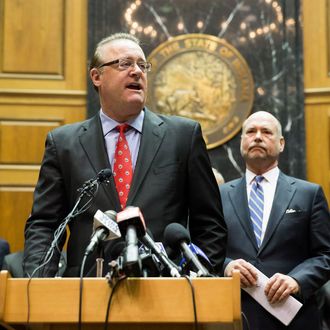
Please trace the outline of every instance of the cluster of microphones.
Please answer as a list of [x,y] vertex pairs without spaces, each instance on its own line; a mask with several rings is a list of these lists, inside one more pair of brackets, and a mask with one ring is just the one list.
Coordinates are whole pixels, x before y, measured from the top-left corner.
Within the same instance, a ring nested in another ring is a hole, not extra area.
[[164,242],[167,248],[172,251],[171,258],[161,242],[155,242],[151,234],[146,228],[144,219],[139,207],[128,207],[121,212],[109,211],[103,212],[99,210],[95,213],[94,218],[93,233],[90,242],[85,251],[85,258],[100,245],[102,241],[111,240],[116,240],[112,246],[112,251],[111,255],[116,255],[115,259],[110,261],[109,266],[109,273],[106,275],[111,279],[118,277],[155,277],[162,276],[179,277],[188,275],[194,277],[208,277],[212,276],[212,267],[210,261],[202,250],[191,242],[189,232],[185,227],[178,223],[171,223],[165,228],[164,235]]

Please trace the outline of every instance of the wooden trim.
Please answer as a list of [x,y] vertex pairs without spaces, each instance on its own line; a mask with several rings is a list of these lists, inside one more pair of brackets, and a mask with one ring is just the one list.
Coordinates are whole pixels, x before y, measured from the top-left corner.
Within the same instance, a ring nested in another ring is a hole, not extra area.
[[0,88],[0,95],[34,95],[32,96],[41,95],[53,95],[74,96],[86,96],[87,94],[86,90],[53,90],[33,89],[34,90],[28,89],[6,89]]

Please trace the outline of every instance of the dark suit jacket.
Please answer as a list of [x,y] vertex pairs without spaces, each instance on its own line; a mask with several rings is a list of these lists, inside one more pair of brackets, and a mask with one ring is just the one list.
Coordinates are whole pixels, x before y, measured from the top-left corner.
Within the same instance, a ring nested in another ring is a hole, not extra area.
[[[19,251],[17,252],[11,253],[6,255],[4,259],[2,270],[7,270],[13,278],[20,278],[24,277],[23,270],[23,251]],[[64,250],[61,255],[61,256],[58,268],[59,268],[57,276],[62,276],[65,270],[66,262],[66,253]]]
[[325,284],[323,285],[317,293],[317,297],[318,307],[320,309],[322,320],[322,330],[330,330],[330,280]]
[[291,276],[299,283],[301,290],[299,298],[304,304],[304,306],[288,328],[284,326],[250,298],[246,293],[242,291],[242,309],[247,315],[252,329],[314,329],[318,329],[318,319],[317,310],[313,296],[316,291],[330,277],[330,220],[328,206],[321,186],[287,176],[280,172],[271,212],[264,239],[260,248],[258,250],[249,214],[245,177],[232,181],[220,186],[220,190],[224,211],[224,215],[228,230],[228,241],[226,258],[224,268],[233,259],[242,258],[249,262],[269,277],[278,272]]
[[[127,204],[140,207],[145,219],[146,225],[152,233],[155,240],[161,241],[165,227],[172,222],[179,222],[186,226],[189,212],[189,225],[192,241],[205,251],[217,270],[221,270],[225,254],[226,231],[218,188],[215,182],[199,123],[185,118],[161,116],[144,109],[145,115],[139,153]],[[110,168],[99,115],[86,121],[61,127],[48,134],[45,152],[35,193],[32,213],[26,224],[25,239],[24,271],[30,274],[39,265],[53,238],[54,231],[73,207],[78,195],[77,190],[87,180],[95,177],[101,169]],[[66,276],[78,276],[83,254],[92,234],[93,216],[98,209],[103,211],[110,210],[121,211],[113,177],[109,185],[102,184],[91,207],[81,215],[75,218],[69,223],[70,233],[67,250],[67,263]],[[41,276],[54,276],[59,256],[57,252],[55,257]],[[90,271],[95,263],[95,255],[91,255],[85,267],[87,273],[92,274]],[[105,245],[106,255],[110,249],[111,243]],[[64,240],[60,241],[60,249]]]
[[0,270],[1,270],[3,262],[5,256],[10,253],[10,249],[9,244],[6,240],[0,239]]

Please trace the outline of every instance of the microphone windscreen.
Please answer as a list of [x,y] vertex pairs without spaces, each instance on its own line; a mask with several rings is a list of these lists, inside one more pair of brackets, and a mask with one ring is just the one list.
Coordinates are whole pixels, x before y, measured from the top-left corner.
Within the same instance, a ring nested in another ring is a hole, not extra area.
[[165,228],[164,235],[165,244],[172,248],[173,249],[180,247],[180,243],[184,241],[188,244],[190,243],[190,236],[188,230],[182,225],[178,223],[171,223]]
[[98,173],[97,178],[97,179],[100,183],[107,180],[111,177],[112,173],[111,169],[107,168],[106,168],[102,170]]

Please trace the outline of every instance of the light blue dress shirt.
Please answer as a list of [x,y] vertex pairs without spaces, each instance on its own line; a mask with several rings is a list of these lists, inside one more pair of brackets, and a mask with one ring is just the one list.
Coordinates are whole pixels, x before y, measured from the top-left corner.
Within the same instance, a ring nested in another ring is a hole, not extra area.
[[[119,134],[119,131],[115,128],[119,125],[124,123],[119,123],[107,116],[101,109],[100,111],[100,115],[103,132],[109,160],[113,171],[114,156],[117,142]],[[132,162],[133,170],[134,171],[136,164],[142,133],[142,129],[144,117],[144,111],[141,111],[138,116],[133,119],[126,122],[128,124],[133,128],[125,132],[125,135],[129,146],[131,157]]]

